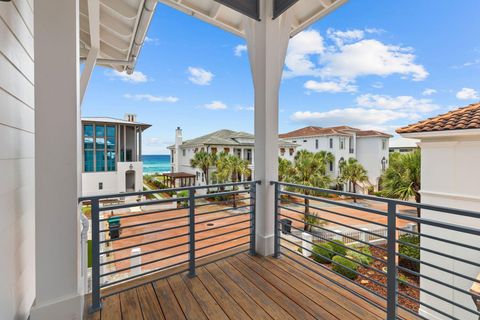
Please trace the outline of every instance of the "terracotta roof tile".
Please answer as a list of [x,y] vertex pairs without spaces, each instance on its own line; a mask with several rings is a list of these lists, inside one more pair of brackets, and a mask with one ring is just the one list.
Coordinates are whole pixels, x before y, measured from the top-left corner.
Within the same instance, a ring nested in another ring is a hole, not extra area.
[[408,133],[425,132],[454,130],[471,129],[480,129],[480,102],[468,106],[451,111],[447,113],[418,122],[396,130],[397,133]]

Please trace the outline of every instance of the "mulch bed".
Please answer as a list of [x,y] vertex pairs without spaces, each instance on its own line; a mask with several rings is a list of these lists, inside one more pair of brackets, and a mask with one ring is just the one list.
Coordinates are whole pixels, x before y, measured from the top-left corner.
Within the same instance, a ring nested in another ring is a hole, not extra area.
[[[367,288],[385,297],[387,294],[387,289],[378,284],[368,280],[366,277],[358,276],[354,281]],[[360,266],[357,271],[361,274],[378,282],[385,285],[387,284],[387,279],[385,275],[368,268]],[[401,293],[416,300],[419,300],[420,296],[419,290],[411,286],[399,282],[398,288]],[[404,307],[418,313],[419,303],[405,297],[398,295],[398,303]],[[419,281],[418,277],[409,274],[401,271],[399,271],[399,276],[403,275],[408,283],[419,287]],[[372,255],[383,260],[387,260],[386,251],[374,247],[370,247]],[[387,266],[384,262],[375,260],[370,267],[381,270]]]

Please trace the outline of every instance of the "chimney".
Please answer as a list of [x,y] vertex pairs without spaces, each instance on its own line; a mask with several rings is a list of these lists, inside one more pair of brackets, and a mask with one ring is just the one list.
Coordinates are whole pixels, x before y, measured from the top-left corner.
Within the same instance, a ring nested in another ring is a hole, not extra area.
[[181,154],[180,151],[180,146],[181,146],[183,142],[182,135],[182,129],[179,127],[177,127],[175,133],[175,147],[174,164],[174,168],[175,172],[179,172],[180,168],[180,163],[179,159]]
[[127,113],[126,115],[125,113],[124,119],[129,122],[136,122],[137,115],[135,114],[131,114]]

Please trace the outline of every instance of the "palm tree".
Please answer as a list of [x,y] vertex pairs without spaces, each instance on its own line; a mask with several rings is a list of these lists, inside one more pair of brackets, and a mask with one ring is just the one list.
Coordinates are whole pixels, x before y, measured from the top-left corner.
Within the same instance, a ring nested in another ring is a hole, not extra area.
[[[246,175],[250,175],[251,171],[249,167],[249,163],[247,160],[243,160],[236,156],[224,153],[221,153],[216,164],[217,169],[216,170],[215,175],[217,182],[221,183],[232,182],[238,182],[240,177]],[[236,200],[236,194],[233,194],[233,206],[235,209],[237,205]]]
[[422,200],[419,192],[421,185],[420,180],[421,174],[420,170],[421,166],[421,154],[419,149],[411,153],[402,154],[398,153],[393,153],[390,157],[390,164],[381,178],[381,185],[382,187],[381,194],[386,197],[405,200],[409,200],[413,197],[418,204]]
[[293,168],[292,162],[286,159],[279,157],[278,158],[278,177],[279,181],[283,181],[287,180],[290,175],[291,175]]
[[194,168],[199,168],[203,173],[205,177],[205,179],[207,186],[209,183],[209,171],[210,167],[214,166],[217,161],[217,157],[216,154],[210,153],[203,151],[198,151],[200,152],[195,153],[193,158],[190,161],[190,165]]
[[[331,178],[326,175],[326,168],[327,160],[334,156],[327,152],[322,152],[314,153],[304,150],[300,150],[295,157],[294,165],[290,175],[288,177],[286,181],[309,187],[327,188],[331,182]],[[306,197],[304,200],[304,216],[303,220],[307,222],[311,221],[310,208],[310,200]],[[299,188],[298,191],[308,196],[316,193],[312,191],[304,188]],[[305,223],[304,228],[305,231],[311,231],[311,225]]]
[[[358,183],[363,183],[368,181],[367,170],[354,158],[349,158],[347,162],[342,162],[340,170],[341,174],[339,180],[344,183],[348,183],[352,186],[354,195],[356,193],[356,187]],[[356,204],[357,201],[355,195],[353,199]]]

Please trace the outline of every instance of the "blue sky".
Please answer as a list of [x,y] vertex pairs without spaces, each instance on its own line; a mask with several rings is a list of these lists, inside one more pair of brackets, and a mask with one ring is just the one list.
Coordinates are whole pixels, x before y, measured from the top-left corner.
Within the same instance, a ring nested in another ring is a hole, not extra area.
[[[290,43],[280,95],[280,132],[285,132],[309,125],[327,126],[334,125],[349,125],[366,129],[375,129],[393,133],[396,128],[480,100],[480,39],[478,35],[480,2],[476,0],[462,0],[461,5],[449,0],[402,0],[400,6],[397,0],[352,0],[292,39]],[[165,147],[173,142],[175,127],[182,127],[186,139],[224,128],[253,132],[253,89],[248,58],[244,50],[245,40],[166,6],[159,4],[148,33],[148,40],[141,52],[134,75],[129,77],[101,67],[96,68],[88,88],[82,108],[82,116],[107,116],[123,118],[126,112],[137,113],[138,120],[154,125],[144,133],[144,154],[167,154]]]

